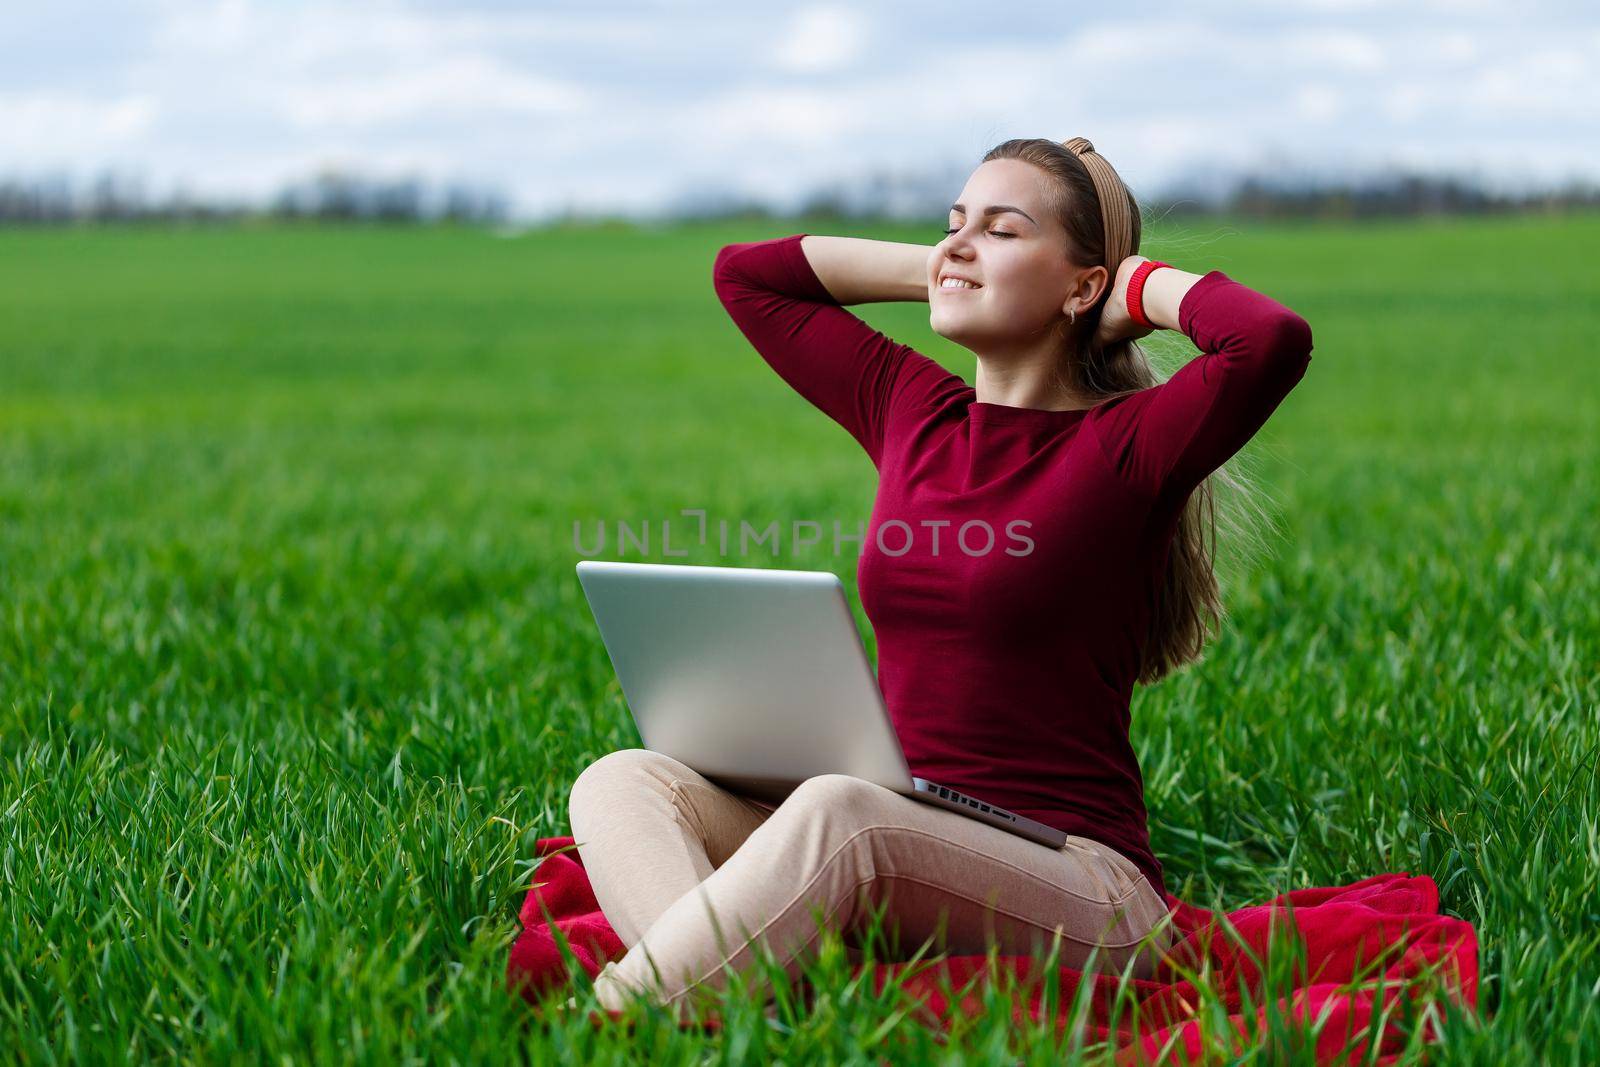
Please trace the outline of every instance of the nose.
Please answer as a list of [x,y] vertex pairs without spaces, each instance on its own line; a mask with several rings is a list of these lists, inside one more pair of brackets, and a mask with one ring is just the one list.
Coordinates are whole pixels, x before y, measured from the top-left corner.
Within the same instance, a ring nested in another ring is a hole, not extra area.
[[970,241],[959,232],[948,236],[940,246],[942,253],[946,260],[951,262],[962,261],[970,261],[973,255]]

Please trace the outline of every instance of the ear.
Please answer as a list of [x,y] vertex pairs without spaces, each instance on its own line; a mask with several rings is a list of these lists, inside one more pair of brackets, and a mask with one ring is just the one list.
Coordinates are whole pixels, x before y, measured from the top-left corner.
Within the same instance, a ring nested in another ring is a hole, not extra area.
[[1100,264],[1083,271],[1078,278],[1076,293],[1082,301],[1082,308],[1093,308],[1106,290],[1110,280],[1109,271]]

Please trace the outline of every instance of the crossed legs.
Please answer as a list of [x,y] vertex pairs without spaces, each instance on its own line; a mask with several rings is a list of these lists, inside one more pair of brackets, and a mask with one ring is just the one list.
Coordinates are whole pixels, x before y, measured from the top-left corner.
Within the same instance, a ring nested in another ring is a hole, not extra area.
[[662,1004],[675,1005],[695,989],[721,987],[729,973],[751,963],[759,941],[796,972],[798,959],[819,937],[815,915],[848,932],[874,908],[882,908],[901,944],[913,948],[931,939],[937,951],[981,955],[994,942],[1003,954],[1043,953],[1060,936],[1059,962],[1078,969],[1121,970],[1131,962],[1134,977],[1148,978],[1167,943],[1166,907],[1132,862],[1099,842],[1072,836],[1061,849],[1049,849],[1002,830],[850,776],[830,774],[808,779],[776,807],[729,792],[672,758],[639,748],[610,753],[585,769],[573,785],[570,808],[573,834],[599,903],[629,952],[596,977],[596,994],[606,1008],[621,1008],[631,990],[646,991]]

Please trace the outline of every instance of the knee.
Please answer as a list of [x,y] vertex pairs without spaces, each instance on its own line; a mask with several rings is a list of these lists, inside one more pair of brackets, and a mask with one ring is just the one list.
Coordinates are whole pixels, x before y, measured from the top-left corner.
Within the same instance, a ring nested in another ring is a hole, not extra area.
[[615,796],[618,791],[635,791],[653,782],[670,783],[673,771],[681,772],[682,764],[660,753],[640,748],[630,748],[613,751],[593,761],[577,776],[570,789],[569,808],[577,811],[608,796]]
[[786,876],[801,875],[804,881],[828,868],[851,872],[838,885],[853,885],[874,878],[886,840],[895,833],[895,814],[890,806],[901,797],[884,787],[850,775],[826,774],[809,778],[794,789],[762,827],[756,830],[764,844],[759,849],[784,868]]
[[814,776],[804,781],[793,791],[788,799],[798,806],[826,809],[836,809],[845,808],[863,810],[873,803],[881,793],[886,792],[885,788],[860,778],[838,773],[831,773]]
[[787,813],[788,821],[801,823],[810,828],[823,826],[836,833],[849,833],[880,824],[884,821],[882,808],[886,800],[892,800],[897,795],[884,787],[857,777],[843,774],[825,774],[806,779],[786,799],[775,814]]

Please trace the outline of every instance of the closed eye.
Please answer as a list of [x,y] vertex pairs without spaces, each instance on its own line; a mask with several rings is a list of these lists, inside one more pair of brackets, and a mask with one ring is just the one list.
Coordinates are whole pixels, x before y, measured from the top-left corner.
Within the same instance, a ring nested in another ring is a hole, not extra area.
[[[1019,235],[1002,231],[993,231],[989,231],[992,236],[1008,238],[1013,238]],[[960,227],[953,227],[942,232],[947,236],[956,232]]]

